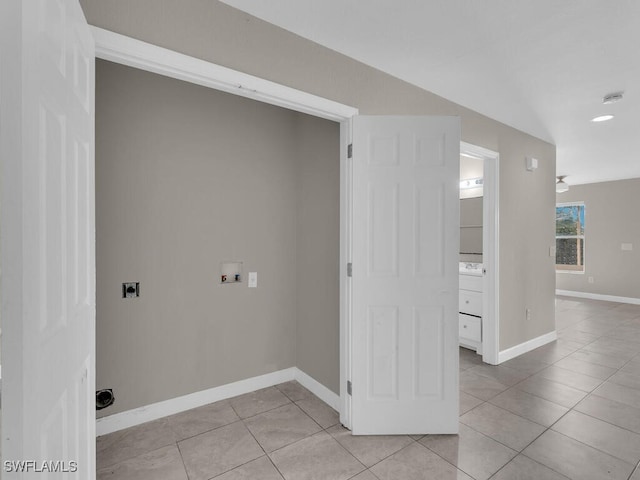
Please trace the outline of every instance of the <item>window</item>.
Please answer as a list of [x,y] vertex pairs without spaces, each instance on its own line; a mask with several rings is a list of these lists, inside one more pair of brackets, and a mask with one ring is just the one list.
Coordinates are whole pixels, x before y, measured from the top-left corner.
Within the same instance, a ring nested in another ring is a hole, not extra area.
[[568,272],[584,272],[585,228],[585,207],[583,202],[576,202],[574,203],[564,203],[556,205],[556,270]]

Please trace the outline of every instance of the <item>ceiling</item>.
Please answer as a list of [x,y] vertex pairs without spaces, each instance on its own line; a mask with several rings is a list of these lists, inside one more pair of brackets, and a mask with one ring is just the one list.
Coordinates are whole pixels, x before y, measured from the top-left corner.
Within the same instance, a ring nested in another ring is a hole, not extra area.
[[[557,148],[557,175],[567,175],[566,183],[577,184],[640,177],[640,0],[490,0],[369,0],[222,0],[227,4],[504,123],[555,144]],[[602,96],[617,91],[625,91],[623,101],[603,106]],[[591,118],[610,112],[616,117],[608,122],[592,123]]]

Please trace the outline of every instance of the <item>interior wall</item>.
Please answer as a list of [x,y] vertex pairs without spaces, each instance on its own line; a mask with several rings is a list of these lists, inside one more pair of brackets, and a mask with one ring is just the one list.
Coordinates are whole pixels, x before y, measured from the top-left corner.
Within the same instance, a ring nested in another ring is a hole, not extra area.
[[[326,172],[317,164],[336,152],[333,162],[339,164],[339,135],[337,123],[307,120],[304,115],[221,92],[104,61],[96,61],[96,79],[97,388],[114,388],[116,404],[99,412],[99,417],[296,365],[296,310],[305,310],[304,303],[297,300],[297,238],[304,240],[301,251],[315,270],[311,281],[300,288],[308,299],[315,287],[326,286],[322,299],[328,303],[317,310],[310,334],[329,336],[338,320],[338,302],[330,287],[337,270],[339,241],[330,235],[339,229],[339,212],[332,197],[327,202],[321,194],[339,186],[330,166]],[[220,261],[243,261],[244,273],[258,271],[258,289],[248,289],[246,279],[240,284],[220,285]],[[304,196],[302,204],[309,215],[321,214],[327,232],[312,231],[313,237],[306,240],[311,220],[299,225],[299,176],[317,189]],[[332,146],[312,157],[306,144],[317,130],[325,133],[321,140],[333,141]],[[122,299],[121,284],[140,281],[140,298]],[[333,363],[321,362],[314,372],[331,387],[331,375],[321,368]],[[299,337],[305,339],[306,321]]]
[[297,174],[296,179],[297,199],[296,248],[296,317],[297,325],[296,348],[296,366],[334,392],[339,394],[339,369],[340,365],[339,336],[339,314],[340,194],[340,129],[338,123],[300,114],[297,123]]
[[[108,2],[97,0],[80,0],[88,21],[94,25],[234,69],[356,107],[363,114],[399,114],[456,115],[461,117],[463,141],[500,152],[500,350],[505,349],[554,330],[555,261],[547,252],[554,243],[555,167],[555,146],[535,138],[335,52],[216,1],[204,0],[186,0],[179,2],[164,0],[112,0]],[[539,159],[537,172],[526,172],[525,156]],[[532,308],[532,321],[526,322],[525,308]]]
[[[640,203],[640,179],[626,180],[571,186],[569,191],[556,196],[556,203],[585,201],[585,274],[556,273],[557,289],[581,292],[634,298],[640,300],[640,225],[637,208]],[[633,250],[627,251],[621,249],[621,243],[631,243]],[[593,277],[593,283],[589,283],[589,277]]]

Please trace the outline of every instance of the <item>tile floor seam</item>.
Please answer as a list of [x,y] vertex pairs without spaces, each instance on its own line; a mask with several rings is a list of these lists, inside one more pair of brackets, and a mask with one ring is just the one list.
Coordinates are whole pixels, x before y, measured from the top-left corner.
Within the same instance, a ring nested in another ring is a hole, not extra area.
[[[277,384],[273,386],[275,388],[286,397],[293,403],[294,403],[297,401],[292,398],[284,391],[280,388],[277,386],[282,384]],[[283,383],[287,383],[289,382],[285,382]],[[297,400],[298,401],[301,399]]]
[[271,464],[276,470],[280,476],[284,479],[286,479],[285,475],[284,474],[277,466],[271,457],[267,454],[265,454],[266,457]]
[[[109,464],[103,465],[99,468],[100,470],[113,467],[119,464],[139,457],[158,450],[172,445],[172,443],[177,444],[177,441],[173,441],[175,442],[165,444],[146,452],[143,452],[139,454],[124,458]],[[98,470],[97,461],[96,462],[96,470]],[[97,454],[96,457],[97,459]]]
[[554,472],[568,480],[572,480],[570,478],[559,472],[558,472],[547,465],[541,463],[533,459],[521,452],[520,452],[508,462],[499,469],[486,480],[491,480],[495,478],[501,470],[505,468],[511,463],[515,461],[517,457],[521,455],[534,462]]
[[543,463],[523,453],[520,454],[524,456],[530,460],[540,464],[558,474],[568,479],[569,480],[580,480],[578,479],[574,479],[560,472],[551,466]]
[[[565,406],[541,396],[541,395],[531,392],[519,389],[520,390],[524,392],[550,402],[562,407],[565,408],[573,409],[582,399],[576,403],[574,406],[570,407]],[[575,390],[582,391],[566,385],[547,379],[543,379],[553,383],[557,383],[563,386],[571,388]],[[522,383],[521,381],[520,383],[515,385],[511,388],[517,388],[519,384]],[[590,392],[582,392],[587,394],[592,393]],[[583,398],[583,399],[586,398],[586,394]]]
[[212,480],[234,470],[247,465],[250,463],[255,461],[263,457],[263,456],[267,456],[265,452],[265,455],[252,459],[240,464],[236,465],[229,469],[219,473],[211,477],[207,477],[207,479],[205,480]]
[[207,433],[213,432],[214,431],[237,423],[242,421],[242,419],[238,418],[238,419],[226,424],[215,427],[205,431],[200,432],[195,434],[175,441],[176,444],[180,444],[179,443]]
[[220,429],[238,422],[243,420],[239,419],[232,422],[214,427],[210,429],[196,433],[196,434],[181,438],[175,442],[176,444],[185,440],[187,440],[198,436],[203,434],[212,432],[212,431]]
[[[369,466],[364,465],[366,469],[369,470],[380,463],[396,454],[411,445],[411,443],[415,443],[419,444],[424,447],[429,448],[427,447],[421,444],[420,444],[419,440],[412,439],[410,435],[405,435],[407,436],[411,442],[396,451],[391,453],[385,457],[377,461],[373,464]],[[346,449],[338,440],[334,438],[342,447]],[[425,434],[422,438],[429,434]],[[361,464],[362,462],[356,458]],[[360,474],[361,472],[357,474],[356,475],[356,476]],[[354,456],[353,454],[350,455]],[[376,478],[378,478],[377,475]]]
[[261,449],[265,455],[268,455],[265,449],[255,436],[249,427],[245,422],[244,420],[241,420],[244,426],[251,436]]
[[[471,425],[468,424],[461,421],[465,426],[475,431],[475,432],[488,437],[492,440],[500,444],[505,447],[517,452],[519,454],[538,438],[548,430],[549,428],[542,426],[546,429],[537,436],[521,450],[518,450],[493,437],[478,430]],[[522,417],[519,417],[527,421],[529,420]],[[487,403],[489,402],[484,402]],[[497,407],[500,408],[502,407]],[[538,425],[540,424],[535,424]]]
[[[326,431],[327,429],[332,427],[336,425],[336,424],[329,426],[325,428],[321,425],[309,414],[296,402],[304,400],[306,399],[302,399],[291,403],[295,405],[318,426],[321,430],[322,431]],[[337,422],[340,423],[340,421]]]
[[[556,367],[567,371],[575,374],[579,374],[584,375],[597,380],[601,380],[602,382],[606,381],[612,376],[616,374],[619,370],[614,371],[613,373],[609,374],[609,376],[604,379],[601,379],[597,377],[594,377],[591,375],[566,368],[559,365],[554,364],[551,366],[556,366]],[[610,367],[608,368],[612,368],[614,367]]]
[[179,455],[184,469],[187,480],[191,480],[189,473],[186,467],[186,465],[184,461],[183,454],[178,441],[176,441],[176,447],[178,450]]
[[[547,380],[554,381],[557,383],[570,387],[583,392],[587,394],[588,395],[594,391],[607,381],[605,378],[605,380],[601,380],[597,378],[589,376],[589,378],[593,378],[595,380],[600,380],[600,384],[599,382],[596,387],[595,387],[591,390],[587,391],[580,388],[574,387],[570,385],[565,384],[561,382],[558,382],[554,380],[547,379]],[[578,372],[573,372],[569,370],[563,369],[569,372],[574,373],[580,373]],[[558,366],[557,366],[557,368],[563,368]],[[587,377],[589,375],[583,374]],[[554,366],[556,366],[555,363]],[[541,377],[544,378],[546,377]]]
[[365,465],[338,441],[330,434],[326,432],[332,440],[336,443],[348,454],[355,459],[358,463],[364,467],[364,470],[361,471],[356,474],[357,475],[361,473],[369,468]]
[[[607,424],[621,429],[634,434],[640,436],[640,432],[634,431],[627,428],[623,426],[615,424],[603,419],[589,413],[578,410],[571,408],[568,413],[571,411],[575,411],[576,412],[600,421]],[[583,401],[592,396],[591,394],[586,397],[580,402],[575,406],[577,406]],[[597,395],[593,395],[594,396],[606,400],[610,400],[608,399]],[[630,408],[635,408],[634,406]]]
[[231,404],[231,407],[238,416],[240,421],[242,421],[250,419],[255,417],[272,411],[287,405],[287,404],[292,403],[290,404],[295,404],[295,402],[290,401],[287,396],[287,398],[288,402],[284,404],[271,408],[268,409],[255,414],[244,418],[240,417],[237,412],[233,407]]
[[[605,455],[616,459],[620,461],[629,466],[634,467],[634,465],[625,460],[618,457],[602,450],[601,449],[588,444],[582,441],[565,434],[556,430],[551,430],[555,433],[563,436],[568,439],[579,443],[589,448],[596,450],[601,453]],[[632,467],[632,474],[634,470]],[[550,430],[552,429],[547,429]]]
[[[450,465],[457,470],[461,471],[473,479],[476,480],[476,477],[475,477],[470,473],[462,469],[461,467],[457,466],[434,450],[425,445],[421,444],[420,445],[439,457]],[[480,433],[482,432],[477,432],[478,433],[482,434]]]
[[[483,436],[488,439],[497,443],[516,453],[516,455],[503,465],[498,471],[515,459],[521,452],[519,452],[511,447],[506,445],[483,433],[476,430],[472,427],[466,424],[463,424],[475,432]],[[470,477],[475,480],[477,479],[471,473],[464,470],[461,467],[457,466],[437,452],[428,446],[418,442],[424,447],[444,460],[455,468],[463,472]],[[496,472],[490,476],[488,480],[495,475]]]

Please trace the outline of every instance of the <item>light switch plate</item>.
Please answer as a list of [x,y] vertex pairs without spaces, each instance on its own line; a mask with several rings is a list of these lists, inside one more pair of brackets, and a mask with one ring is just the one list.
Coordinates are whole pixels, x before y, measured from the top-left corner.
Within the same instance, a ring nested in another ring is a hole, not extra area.
[[248,275],[248,287],[251,288],[257,288],[257,272],[249,272]]

